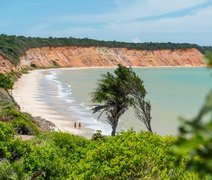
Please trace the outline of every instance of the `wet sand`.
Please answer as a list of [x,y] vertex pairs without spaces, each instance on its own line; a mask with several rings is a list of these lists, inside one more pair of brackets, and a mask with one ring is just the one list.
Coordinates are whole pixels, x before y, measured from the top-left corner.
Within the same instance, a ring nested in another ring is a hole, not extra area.
[[33,116],[39,116],[55,124],[55,131],[68,132],[76,135],[80,135],[89,138],[92,136],[93,132],[91,129],[85,128],[82,123],[80,129],[78,126],[78,122],[76,128],[74,127],[75,119],[66,117],[52,109],[53,108],[49,107],[47,103],[38,99],[40,91],[40,83],[39,83],[44,77],[43,73],[40,72],[46,70],[33,70],[35,71],[31,71],[27,74],[23,74],[21,78],[15,83],[14,88],[12,92],[13,96],[17,102],[20,106],[22,112],[30,113]]

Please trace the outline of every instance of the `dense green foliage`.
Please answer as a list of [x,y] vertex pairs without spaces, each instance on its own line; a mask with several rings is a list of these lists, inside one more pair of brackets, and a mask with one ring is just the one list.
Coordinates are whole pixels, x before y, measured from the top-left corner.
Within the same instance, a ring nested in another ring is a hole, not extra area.
[[[185,171],[186,159],[184,156],[180,161],[179,166],[174,165],[178,160],[178,155],[173,155],[172,148],[171,148],[175,140],[173,137],[161,137],[161,136],[146,132],[137,133],[130,131],[121,133],[114,137],[104,137],[103,139],[95,140],[91,140],[65,133],[51,133],[43,134],[31,140],[24,142],[17,139],[9,139],[5,142],[0,142],[5,144],[2,147],[0,144],[0,154],[1,158],[0,167],[0,178],[3,179],[11,177],[11,176],[22,177],[22,179],[26,179],[30,177],[38,177],[46,179],[177,179],[194,178],[198,179],[198,174],[194,172]],[[4,129],[0,129],[4,134]],[[9,127],[5,129],[11,129]]]
[[153,50],[170,49],[168,50],[182,49],[195,48],[202,52],[206,50],[211,50],[212,48],[210,47],[202,47],[198,45],[194,44],[182,43],[183,44],[169,43],[151,43],[153,42],[147,43],[131,43],[112,41],[104,41],[89,39],[88,38],[80,39],[70,37],[68,38],[51,38],[53,37],[46,38],[30,37],[18,36],[14,36],[0,35],[0,54],[1,54],[10,60],[15,64],[18,64],[19,60],[19,57],[23,55],[27,49],[31,48],[42,47],[47,47],[47,46],[51,47],[72,46],[82,46],[86,47],[93,46],[103,47],[124,48],[132,49],[147,50]]
[[207,175],[211,180],[212,178],[212,124],[212,90],[211,90],[205,101],[204,105],[201,109],[197,117],[192,120],[183,119],[183,117],[181,120],[183,124],[181,125],[180,130],[180,135],[175,145],[176,149],[176,151],[180,153],[184,156],[186,156],[185,155],[189,157],[189,162],[188,160],[187,168],[199,172],[201,176]]
[[212,67],[212,51],[207,51],[205,55],[205,60],[208,66],[208,67]]
[[[196,163],[196,159],[188,158],[194,153],[189,150],[185,152],[175,152],[172,148],[176,141],[174,137],[164,137],[154,134],[146,132],[135,133],[134,131],[122,132],[114,137],[103,137],[98,131],[91,141],[81,137],[59,132],[41,134],[36,126],[31,123],[30,116],[19,112],[18,108],[11,102],[11,104],[7,103],[6,98],[2,98],[0,93],[0,116],[5,122],[0,122],[0,179],[55,179],[177,179],[204,179],[204,175],[208,170],[211,158],[210,151],[199,151],[203,149],[195,151],[201,159],[200,163],[197,168],[185,169],[193,163]],[[22,141],[14,137],[20,132],[17,129],[17,125],[21,124],[21,128],[24,121],[27,125],[33,135],[39,134],[29,141]],[[211,133],[211,129],[204,129],[195,137],[199,138],[211,146],[211,136],[207,136],[207,131]],[[210,110],[212,106],[208,106],[208,101],[203,109]],[[191,146],[185,146],[189,141],[182,145],[183,149]],[[186,152],[192,153],[187,157]],[[201,166],[204,171],[200,170]]]
[[17,77],[13,76],[12,75],[13,72],[9,73],[11,74],[2,74],[1,72],[0,77],[0,88],[3,88],[7,93],[10,98],[13,102],[15,104],[19,107],[19,105],[18,105],[13,97],[11,92],[8,91],[11,90],[13,88],[14,82],[14,78],[15,78]]
[[148,130],[152,132],[150,123],[151,119],[150,112],[150,108],[146,112],[146,104],[151,108],[150,103],[148,103],[144,100],[146,93],[146,91],[144,87],[143,82],[129,66],[129,68],[119,64],[117,69],[114,72],[114,74],[108,72],[102,75],[102,79],[98,81],[97,87],[92,94],[92,102],[102,103],[93,107],[93,113],[99,112],[99,117],[104,113],[107,119],[105,120],[112,126],[112,131],[111,135],[115,136],[117,126],[118,126],[119,119],[125,112],[130,106],[136,107],[137,113],[142,121],[147,126]]
[[9,73],[11,74],[0,74],[0,121],[4,122],[10,125],[13,129],[13,130],[16,134],[20,134],[35,135],[39,133],[39,128],[34,124],[32,116],[29,115],[24,113],[20,112],[19,107],[11,95],[8,91],[8,89],[12,89],[14,82],[14,80],[20,75],[18,74],[14,74],[14,72]]
[[33,119],[30,115],[22,113],[18,109],[13,106],[14,107],[6,107],[2,109],[1,107],[0,110],[0,121],[1,121],[5,122],[11,126],[16,133],[16,134],[25,135],[35,135],[39,134],[39,128],[34,124]]
[[6,90],[11,89],[12,89],[14,82],[10,76],[4,74],[0,74],[0,88],[2,88]]

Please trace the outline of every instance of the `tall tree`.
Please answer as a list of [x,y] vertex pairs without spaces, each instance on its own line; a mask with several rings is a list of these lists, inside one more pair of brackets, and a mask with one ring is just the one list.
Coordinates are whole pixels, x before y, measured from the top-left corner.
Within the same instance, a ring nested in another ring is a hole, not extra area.
[[142,121],[148,130],[148,131],[152,132],[151,121],[152,120],[151,113],[151,107],[150,102],[146,101],[141,98],[142,99],[138,99],[136,104],[134,105],[136,116],[137,114],[138,119]]
[[107,118],[107,122],[111,125],[112,129],[112,134],[110,135],[115,136],[116,131],[118,124],[120,118],[128,108],[136,103],[135,97],[139,95],[142,99],[141,103],[145,102],[144,100],[145,94],[146,96],[146,91],[144,87],[143,82],[133,71],[131,67],[129,68],[126,67],[122,65],[118,65],[118,67],[115,71],[114,74],[108,72],[107,74],[102,75],[103,78],[99,81],[98,85],[94,92],[92,94],[92,98],[93,102],[102,103],[98,105],[95,105],[93,109],[93,113],[99,112],[100,113],[98,117],[98,118],[103,114],[105,114]]
[[129,79],[129,82],[128,87],[130,87],[132,98],[133,96],[133,106],[136,114],[138,118],[138,119],[142,121],[146,127],[148,131],[152,132],[151,121],[152,117],[151,116],[151,106],[150,102],[145,100],[146,93],[147,93],[144,87],[143,82],[138,75],[136,75],[133,71],[133,78],[132,76],[130,81]]

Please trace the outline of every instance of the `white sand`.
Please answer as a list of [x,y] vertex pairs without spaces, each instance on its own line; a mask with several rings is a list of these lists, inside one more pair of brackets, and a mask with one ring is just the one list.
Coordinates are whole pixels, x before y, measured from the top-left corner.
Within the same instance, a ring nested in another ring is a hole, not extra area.
[[27,74],[23,74],[21,78],[15,83],[14,88],[12,92],[15,99],[20,106],[22,112],[30,113],[33,116],[38,116],[54,123],[56,127],[55,129],[56,131],[69,132],[77,135],[81,135],[85,137],[91,137],[92,133],[92,131],[82,126],[79,130],[79,128],[74,128],[74,124],[75,120],[71,119],[59,114],[53,110],[43,101],[43,102],[37,99],[37,97],[39,97],[40,90],[39,83],[44,77],[44,75],[40,72],[46,70],[33,70],[35,71],[31,71]]

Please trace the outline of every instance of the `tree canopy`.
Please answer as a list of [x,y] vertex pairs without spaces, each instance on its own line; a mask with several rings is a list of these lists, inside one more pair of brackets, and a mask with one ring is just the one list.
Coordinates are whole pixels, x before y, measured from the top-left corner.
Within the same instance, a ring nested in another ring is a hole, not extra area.
[[75,46],[79,46],[88,47],[93,46],[98,47],[121,48],[133,49],[140,50],[162,50],[167,49],[165,50],[186,49],[195,48],[199,50],[199,51],[203,53],[207,50],[212,50],[212,47],[208,46],[200,46],[196,44],[180,43],[170,43],[172,42],[164,43],[149,42],[139,43],[131,43],[125,42],[109,41],[97,40],[85,38],[82,39],[69,37],[70,38],[55,38],[51,37],[47,38],[32,37],[16,36],[15,35],[11,36],[4,35],[0,35],[0,54],[9,59],[13,63],[18,65],[20,56],[24,55],[25,51],[29,49],[29,48],[46,47],[52,47]]
[[146,101],[144,100],[146,93],[142,80],[133,72],[132,67],[128,68],[122,65],[118,65],[118,67],[113,74],[109,72],[101,76],[103,77],[99,82],[96,89],[92,94],[92,98],[93,102],[102,103],[98,105],[95,105],[93,109],[93,113],[99,112],[99,118],[104,112],[107,118],[107,122],[111,125],[112,129],[111,135],[115,135],[118,124],[120,118],[130,106],[133,106],[140,110],[138,113],[145,119],[143,122],[148,120],[150,128],[147,129],[151,131],[150,121],[145,118],[148,118],[144,113],[143,109],[140,107],[146,106]]

